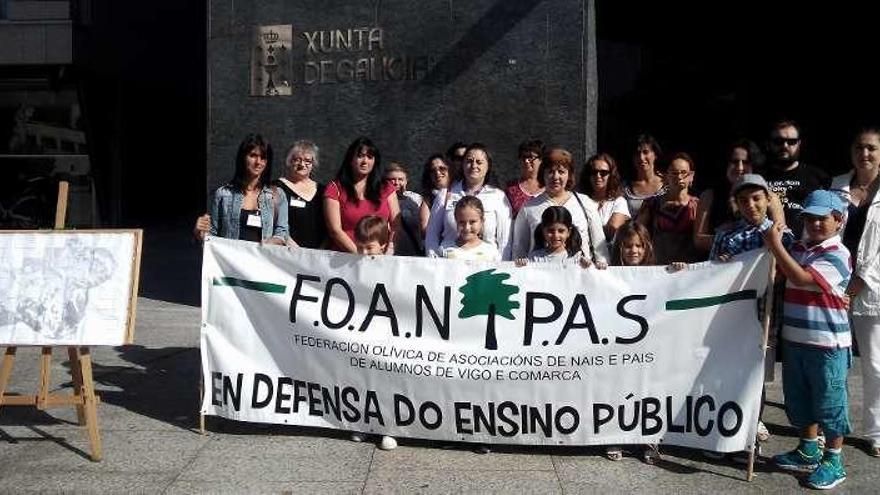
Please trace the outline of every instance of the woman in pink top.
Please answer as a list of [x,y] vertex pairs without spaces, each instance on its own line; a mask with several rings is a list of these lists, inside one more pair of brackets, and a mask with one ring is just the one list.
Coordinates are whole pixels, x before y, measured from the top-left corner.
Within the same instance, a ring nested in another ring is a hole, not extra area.
[[544,190],[538,178],[538,172],[544,152],[543,142],[539,140],[530,140],[519,144],[518,155],[521,165],[521,175],[520,179],[512,181],[506,186],[505,191],[514,217],[527,201],[541,194]]
[[[392,235],[396,228],[399,217],[399,207],[394,186],[383,182],[384,172],[381,165],[381,156],[378,149],[371,140],[365,137],[360,137],[350,144],[335,179],[328,184],[325,190],[324,211],[331,249],[343,252],[356,253],[357,249],[354,239],[354,228],[362,217],[370,215],[381,217],[388,222]],[[393,254],[393,236],[386,253]]]

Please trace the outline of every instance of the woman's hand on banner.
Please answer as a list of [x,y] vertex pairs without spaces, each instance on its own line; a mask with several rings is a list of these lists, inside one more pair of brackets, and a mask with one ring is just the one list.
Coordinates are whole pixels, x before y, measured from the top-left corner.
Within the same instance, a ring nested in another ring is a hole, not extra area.
[[195,225],[193,230],[193,234],[196,239],[200,241],[204,241],[205,237],[210,230],[211,224],[211,220],[210,216],[206,213],[196,219]]

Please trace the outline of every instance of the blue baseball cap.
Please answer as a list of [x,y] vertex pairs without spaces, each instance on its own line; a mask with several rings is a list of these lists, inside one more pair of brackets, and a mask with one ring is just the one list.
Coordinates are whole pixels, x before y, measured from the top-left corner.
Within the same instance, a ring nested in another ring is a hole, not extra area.
[[846,211],[846,206],[842,198],[836,193],[826,190],[815,190],[806,197],[803,209],[800,214],[807,214],[817,216],[825,216],[833,212],[844,214]]

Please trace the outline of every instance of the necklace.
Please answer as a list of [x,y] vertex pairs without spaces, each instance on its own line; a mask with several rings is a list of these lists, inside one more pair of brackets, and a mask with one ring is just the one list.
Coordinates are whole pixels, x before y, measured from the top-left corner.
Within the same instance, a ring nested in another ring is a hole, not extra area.
[[879,175],[875,175],[872,179],[864,183],[856,183],[856,178],[854,175],[850,185],[851,189],[858,189],[863,191],[867,191],[871,187],[874,182],[876,182]]
[[567,202],[570,197],[568,191],[564,191],[556,197],[550,196],[548,193],[548,197],[552,203],[558,206],[563,206]]

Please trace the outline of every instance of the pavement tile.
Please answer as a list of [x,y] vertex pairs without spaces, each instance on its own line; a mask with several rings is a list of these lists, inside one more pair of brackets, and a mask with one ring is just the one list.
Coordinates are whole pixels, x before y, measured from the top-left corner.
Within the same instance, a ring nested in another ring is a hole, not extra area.
[[68,428],[51,430],[47,429],[48,439],[21,441],[15,444],[4,444],[0,450],[0,459],[5,458],[13,460],[0,467],[0,472],[41,472],[78,471],[99,473],[172,475],[179,472],[192,461],[207,439],[195,433],[181,432],[177,433],[152,431],[145,432],[107,431],[102,432],[103,461],[93,462],[87,458],[90,448],[84,428]]
[[73,493],[106,494],[134,493],[143,494],[161,494],[173,479],[172,473],[160,474],[114,473],[69,470],[71,471],[33,472],[17,472],[3,477],[2,482],[4,486],[14,487],[13,493],[68,494]]
[[244,479],[254,479],[267,482],[292,482],[296,481],[333,482],[351,481],[362,482],[366,479],[374,446],[368,443],[355,443],[347,440],[315,437],[256,435],[238,436],[213,434],[209,438],[208,443],[193,463],[181,473],[180,480],[193,481],[236,481]]
[[503,453],[496,450],[488,454],[479,454],[469,450],[460,449],[460,444],[451,449],[401,446],[392,451],[377,451],[373,459],[372,471],[383,472],[404,472],[414,470],[484,471],[550,471],[554,469],[550,456],[537,453],[533,451],[509,453],[512,449],[506,446]]
[[302,481],[282,482],[267,482],[255,480],[249,481],[198,481],[178,480],[171,485],[165,493],[169,495],[174,495],[198,493],[208,493],[217,495],[236,494],[248,495],[256,493],[325,495],[353,495],[362,493],[363,482],[306,482]]
[[734,491],[742,493],[760,492],[760,488],[745,481],[744,470],[725,466],[711,466],[709,471],[667,455],[660,464],[653,466],[646,465],[638,458],[627,457],[617,462],[610,461],[601,456],[555,456],[554,462],[565,493],[594,493],[609,492],[618,493],[629,492],[638,493],[723,492]]
[[371,474],[364,490],[364,494],[409,493],[505,493],[554,494],[563,492],[554,471],[529,471],[521,470],[505,471],[453,470],[449,469],[419,470],[402,469],[398,471],[386,470]]

